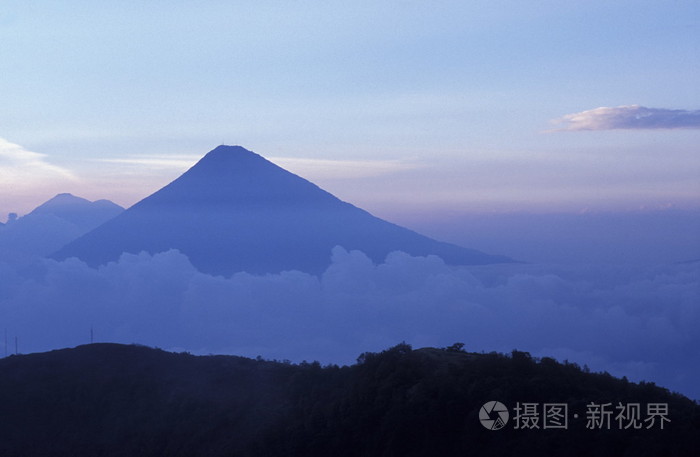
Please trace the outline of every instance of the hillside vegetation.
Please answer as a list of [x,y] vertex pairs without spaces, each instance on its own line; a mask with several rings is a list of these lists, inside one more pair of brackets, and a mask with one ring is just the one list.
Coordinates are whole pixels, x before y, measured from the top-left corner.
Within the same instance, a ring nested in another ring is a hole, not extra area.
[[[401,456],[536,455],[627,456],[695,455],[700,446],[700,407],[695,402],[649,383],[636,384],[548,358],[536,359],[523,352],[480,354],[464,352],[459,344],[443,349],[427,348],[414,350],[404,343],[378,353],[362,354],[355,365],[343,367],[306,363],[296,364],[231,356],[193,356],[133,345],[95,344],[45,353],[13,356],[0,360],[0,456]],[[625,429],[617,424],[614,411],[609,427],[587,428],[587,404],[633,404],[667,404],[669,423]],[[564,403],[568,405],[567,429],[516,429],[515,406],[526,403]],[[479,422],[479,409],[490,400],[498,400],[509,407],[511,418],[502,430],[488,430]]]

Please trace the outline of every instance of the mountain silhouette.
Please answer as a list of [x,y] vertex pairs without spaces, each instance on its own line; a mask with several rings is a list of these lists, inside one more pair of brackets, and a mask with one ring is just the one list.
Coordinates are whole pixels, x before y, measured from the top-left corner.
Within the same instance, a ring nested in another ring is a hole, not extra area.
[[87,231],[91,230],[125,210],[124,208],[108,200],[103,199],[92,202],[83,198],[75,196],[69,193],[61,193],[37,207],[25,217],[43,216],[50,215],[57,217],[71,223],[82,230]]
[[0,227],[0,260],[16,264],[25,264],[30,263],[36,258],[49,255],[67,243],[90,231],[124,211],[122,207],[108,200],[100,200],[92,202],[68,193],[63,193],[57,195],[39,206],[26,215],[13,220],[4,226]]
[[194,266],[204,273],[227,275],[240,271],[258,274],[293,270],[320,273],[329,265],[332,248],[339,245],[346,249],[363,251],[375,262],[382,262],[388,253],[399,250],[415,256],[438,255],[447,263],[456,265],[510,262],[508,257],[489,255],[481,252],[434,240],[378,218],[363,210],[341,200],[308,181],[239,146],[221,146],[211,151],[182,176],[99,227],[66,245],[51,257],[61,260],[70,257],[77,257],[94,266],[117,260],[123,252],[136,253],[143,251],[153,253],[176,249],[187,255]]

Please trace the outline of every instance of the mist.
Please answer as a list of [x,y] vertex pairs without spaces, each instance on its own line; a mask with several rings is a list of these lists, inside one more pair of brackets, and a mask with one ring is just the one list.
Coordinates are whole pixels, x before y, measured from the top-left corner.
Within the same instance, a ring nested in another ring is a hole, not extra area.
[[578,213],[471,213],[445,209],[429,211],[418,216],[407,212],[382,212],[382,216],[432,237],[496,254],[505,254],[521,261],[541,263],[572,264],[633,264],[637,265],[691,261],[700,259],[700,209],[657,208],[622,211],[585,211]]

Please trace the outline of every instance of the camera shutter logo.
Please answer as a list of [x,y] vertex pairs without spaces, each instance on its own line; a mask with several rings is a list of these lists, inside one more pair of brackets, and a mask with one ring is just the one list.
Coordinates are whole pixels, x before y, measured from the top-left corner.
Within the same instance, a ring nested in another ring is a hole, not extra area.
[[509,413],[508,409],[504,404],[497,401],[489,401],[482,406],[479,412],[479,420],[484,427],[490,430],[498,430],[505,427],[509,419]]

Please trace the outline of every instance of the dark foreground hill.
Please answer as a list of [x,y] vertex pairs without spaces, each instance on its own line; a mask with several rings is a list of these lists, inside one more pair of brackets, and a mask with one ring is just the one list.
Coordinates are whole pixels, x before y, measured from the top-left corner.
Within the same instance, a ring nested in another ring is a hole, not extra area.
[[182,176],[99,227],[66,245],[52,256],[59,260],[75,256],[94,266],[117,260],[124,251],[137,254],[143,251],[155,253],[176,249],[187,255],[194,266],[202,272],[227,276],[240,271],[258,274],[297,270],[313,273],[323,273],[330,263],[332,249],[338,245],[350,250],[361,250],[377,263],[383,262],[388,253],[399,250],[415,256],[438,255],[448,264],[461,265],[512,262],[508,257],[492,255],[435,240],[378,218],[363,210],[339,199],[310,182],[285,170],[254,153],[238,146],[220,146],[210,152]]
[[[695,455],[700,445],[700,407],[688,399],[650,384],[635,384],[604,374],[590,374],[572,364],[561,364],[551,359],[535,360],[525,353],[515,351],[510,355],[464,353],[458,347],[414,350],[404,343],[378,354],[364,354],[351,367],[321,366],[317,363],[290,364],[231,356],[191,356],[137,346],[96,344],[46,353],[10,357],[0,361],[0,456],[454,456],[487,455],[648,456]],[[539,411],[545,403],[567,404],[567,428],[543,430],[543,419],[524,421],[527,402]],[[479,422],[480,407],[492,399],[507,405],[511,416],[503,429],[490,431]],[[608,426],[587,428],[587,405],[607,405],[613,412]],[[618,425],[616,406],[639,404],[641,428],[624,428],[628,421]],[[657,415],[652,425],[648,419],[648,406],[658,413],[660,405],[667,405],[666,423]],[[516,424],[538,425],[540,429],[516,429]],[[522,409],[518,421],[513,417],[519,402]]]

